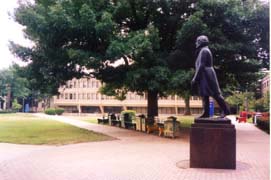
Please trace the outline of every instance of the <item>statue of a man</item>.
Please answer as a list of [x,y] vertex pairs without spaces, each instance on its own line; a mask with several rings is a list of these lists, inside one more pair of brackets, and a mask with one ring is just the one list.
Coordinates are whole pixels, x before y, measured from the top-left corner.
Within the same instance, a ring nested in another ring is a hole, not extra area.
[[221,96],[221,92],[217,79],[216,74],[213,67],[213,57],[211,52],[209,48],[208,47],[209,41],[207,36],[202,35],[197,38],[196,43],[196,48],[198,53],[197,58],[195,64],[195,74],[191,82],[192,85],[195,85],[197,83],[199,89],[199,93],[202,98],[204,110],[203,114],[198,118],[209,117],[209,98],[210,96],[214,98],[216,100],[223,112],[221,115],[222,118],[226,117],[225,116],[230,114],[230,111],[226,104],[222,95]]

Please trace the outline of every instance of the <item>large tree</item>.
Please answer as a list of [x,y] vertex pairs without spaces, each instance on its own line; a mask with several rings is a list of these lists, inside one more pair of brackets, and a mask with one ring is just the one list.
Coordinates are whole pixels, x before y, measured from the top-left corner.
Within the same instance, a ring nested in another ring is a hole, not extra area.
[[17,65],[13,65],[9,67],[10,68],[0,70],[0,96],[7,96],[7,108],[11,108],[11,102],[16,99],[25,98],[30,95],[31,90],[30,89],[28,80],[24,77],[20,76],[19,72],[21,68]]
[[[88,1],[70,0],[62,1],[38,0],[33,4],[21,4],[15,13],[15,20],[26,27],[25,35],[36,44],[31,48],[25,48],[12,43],[12,48],[16,54],[20,56],[23,60],[31,61],[29,66],[37,80],[37,87],[45,89],[49,86],[56,94],[58,85],[73,77],[94,76],[102,81],[112,89],[114,87],[114,94],[125,93],[127,90],[139,93],[147,93],[148,99],[148,116],[152,117],[158,114],[158,105],[157,101],[159,95],[163,96],[168,84],[170,74],[170,70],[165,59],[174,47],[177,31],[193,9],[190,1],[180,2],[172,0],[170,1],[121,0],[117,1],[103,0]],[[114,62],[119,60],[120,58],[124,63],[118,66],[114,66]],[[92,71],[85,71],[89,69]]]
[[[251,37],[256,27],[250,27],[249,22],[261,19],[260,13],[251,10],[249,15],[240,13],[241,1],[233,0],[221,1],[200,1],[196,3],[195,0],[180,1],[170,0],[76,0],[37,0],[33,3],[23,3],[16,9],[14,19],[25,27],[26,37],[33,41],[35,45],[30,48],[23,47],[14,43],[11,44],[11,50],[25,61],[30,61],[29,68],[30,73],[36,80],[36,87],[48,92],[57,93],[58,86],[75,77],[94,76],[106,84],[102,91],[123,98],[128,90],[139,93],[147,93],[148,99],[148,117],[158,116],[158,97],[163,96],[172,88],[171,81],[177,81],[173,77],[190,71],[194,63],[194,42],[197,35],[204,33],[209,35],[215,55],[218,72],[223,78],[221,82],[226,85],[230,83],[234,85],[242,81],[244,76],[238,75],[239,71],[233,71],[231,61],[236,61],[235,65],[246,65],[251,69],[259,66],[251,66],[251,56],[257,57],[257,50],[261,49],[262,34],[259,30],[258,37]],[[187,84],[184,86],[179,83],[179,91],[175,93],[189,92]],[[253,74],[246,73],[246,77]],[[246,17],[244,22],[241,17]],[[182,82],[187,82],[187,78]]]
[[[268,6],[257,3],[257,1],[249,2],[245,4],[235,0],[223,1],[216,1],[216,3],[210,0],[206,0],[199,4],[200,12],[197,16],[207,28],[204,30],[211,40],[211,48],[213,51],[215,60],[214,62],[221,84],[224,89],[233,89],[238,87],[244,90],[248,84],[257,83],[259,76],[258,72],[261,67],[268,67],[269,60],[268,55],[269,49],[268,45],[262,45],[270,38],[266,36],[266,32],[269,31],[269,17],[268,13],[269,9]],[[258,17],[259,14],[263,14],[261,21]],[[261,26],[258,26],[259,21],[261,22]],[[266,54],[266,56],[261,56],[261,54]]]
[[[258,72],[260,68],[268,67],[269,61],[269,39],[268,35],[269,29],[269,6],[260,3],[256,1],[244,3],[235,0],[221,1],[206,0],[200,1],[195,5],[196,10],[194,14],[189,17],[178,32],[176,44],[176,49],[169,58],[169,60],[176,70],[175,77],[180,76],[181,82],[191,80],[191,68],[194,67],[194,59],[196,58],[195,41],[196,37],[202,34],[208,35],[210,42],[210,47],[213,52],[215,69],[217,73],[220,84],[225,94],[227,94],[237,89],[243,91],[247,88],[251,88],[256,87],[260,76]],[[176,92],[181,94],[184,98],[188,99],[192,92],[190,87],[176,81],[172,87]],[[248,87],[247,84],[251,85]]]

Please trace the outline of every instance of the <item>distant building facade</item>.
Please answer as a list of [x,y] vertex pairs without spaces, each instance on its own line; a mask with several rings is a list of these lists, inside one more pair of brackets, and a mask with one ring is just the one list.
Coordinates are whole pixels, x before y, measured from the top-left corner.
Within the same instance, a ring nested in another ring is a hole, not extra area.
[[261,81],[261,94],[262,96],[266,93],[270,91],[270,78],[269,71],[268,73]]
[[[53,97],[53,106],[58,107],[64,108],[66,113],[94,113],[99,114],[115,112],[115,113],[119,113],[123,110],[134,110],[138,113],[147,114],[147,98],[145,94],[141,96],[136,94],[137,93],[128,92],[126,100],[122,101],[117,100],[112,97],[106,96],[99,93],[99,89],[101,86],[101,82],[93,78],[87,78],[75,79],[75,78],[67,82],[66,85],[59,87],[59,95]],[[183,99],[175,95],[176,96],[169,96],[166,98],[159,98],[158,104],[159,108],[159,114],[183,114],[185,109],[185,104]],[[200,98],[193,96],[190,101],[190,105],[192,114],[200,114],[202,111],[202,102]]]

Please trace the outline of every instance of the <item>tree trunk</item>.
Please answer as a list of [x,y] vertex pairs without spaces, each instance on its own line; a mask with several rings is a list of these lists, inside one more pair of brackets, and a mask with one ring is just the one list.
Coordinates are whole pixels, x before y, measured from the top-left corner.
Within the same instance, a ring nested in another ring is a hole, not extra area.
[[188,94],[184,95],[185,107],[184,115],[191,115],[190,104],[190,95],[186,95]]
[[152,118],[155,116],[158,116],[158,92],[156,91],[148,91],[147,96],[148,100],[147,98],[147,117]]
[[6,109],[11,109],[12,108],[11,99],[11,85],[9,84],[5,85],[7,86],[7,91],[6,102],[7,100],[6,105]]

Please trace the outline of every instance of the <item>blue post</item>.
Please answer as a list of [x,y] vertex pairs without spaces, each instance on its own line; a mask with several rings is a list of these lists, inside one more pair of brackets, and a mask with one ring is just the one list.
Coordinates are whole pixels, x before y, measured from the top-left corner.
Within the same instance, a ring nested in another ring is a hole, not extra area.
[[24,105],[26,106],[25,107],[24,112],[29,112],[30,108],[28,103]]
[[212,101],[210,101],[209,106],[209,113],[210,117],[214,116],[214,102]]

